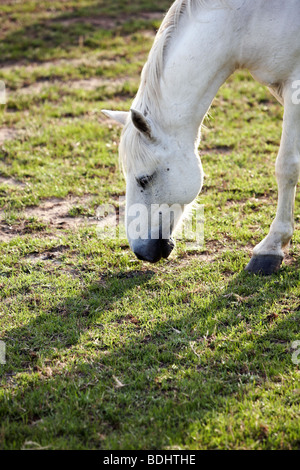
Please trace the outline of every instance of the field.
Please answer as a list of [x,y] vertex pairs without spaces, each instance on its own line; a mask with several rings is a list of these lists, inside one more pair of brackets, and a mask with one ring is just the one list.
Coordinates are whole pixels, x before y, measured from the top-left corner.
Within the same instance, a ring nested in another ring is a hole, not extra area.
[[169,260],[152,265],[137,260],[124,239],[101,239],[97,230],[97,208],[105,203],[117,206],[119,197],[125,195],[125,182],[118,164],[118,145],[121,129],[99,112],[102,108],[128,110],[138,87],[140,73],[161,20],[171,1],[159,0],[106,1],[102,0],[18,1],[1,1],[0,78],[6,85],[7,103],[0,106],[0,339],[5,345],[5,364],[0,365],[0,449],[300,449],[299,414],[299,366],[293,343],[299,339],[300,285],[299,254],[300,231],[299,194],[296,201],[295,216],[296,231],[281,270],[268,278],[244,272],[254,246],[267,234],[276,211],[277,193],[274,166],[280,140],[283,110],[266,89],[253,80],[246,71],[238,72],[222,87],[213,103],[203,131],[200,152],[206,176],[203,190],[198,199],[205,212],[205,244],[196,251],[180,242]]

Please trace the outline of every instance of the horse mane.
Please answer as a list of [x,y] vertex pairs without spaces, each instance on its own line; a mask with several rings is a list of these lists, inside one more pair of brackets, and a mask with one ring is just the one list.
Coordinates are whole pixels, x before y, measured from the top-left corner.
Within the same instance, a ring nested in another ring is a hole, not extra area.
[[[160,80],[163,69],[166,50],[178,27],[181,18],[185,15],[192,17],[194,9],[204,7],[211,9],[229,8],[228,0],[177,0],[172,5],[164,18],[155,38],[154,42],[142,71],[140,85],[136,96],[131,107],[142,112],[145,116],[150,115],[154,119],[159,112],[160,106]],[[154,158],[147,149],[143,138],[128,119],[123,130],[120,148],[120,162],[124,172],[126,172],[129,163],[134,167],[134,160],[138,158],[145,165],[150,162],[155,163]]]
[[177,0],[172,5],[166,15],[159,29],[145,65],[142,72],[140,86],[132,107],[136,108],[147,115],[149,111],[149,104],[154,102],[159,108],[160,88],[160,78],[163,70],[165,54],[167,48],[179,24],[181,18],[186,14],[191,18],[194,9],[204,7],[211,9],[228,8],[228,0]]

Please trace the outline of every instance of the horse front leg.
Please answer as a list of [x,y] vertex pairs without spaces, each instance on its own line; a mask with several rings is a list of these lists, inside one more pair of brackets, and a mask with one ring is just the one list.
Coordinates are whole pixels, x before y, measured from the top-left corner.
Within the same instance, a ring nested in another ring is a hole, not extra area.
[[271,226],[268,236],[254,248],[252,257],[246,268],[246,270],[252,273],[259,273],[265,275],[269,275],[275,272],[279,269],[284,257],[283,249],[288,245],[292,237],[294,230],[294,208],[296,188],[300,172],[300,105],[293,104],[291,92],[287,91],[284,98],[285,106],[285,110],[283,124],[283,130],[280,149],[276,162],[276,175],[278,186],[278,206],[276,216]]

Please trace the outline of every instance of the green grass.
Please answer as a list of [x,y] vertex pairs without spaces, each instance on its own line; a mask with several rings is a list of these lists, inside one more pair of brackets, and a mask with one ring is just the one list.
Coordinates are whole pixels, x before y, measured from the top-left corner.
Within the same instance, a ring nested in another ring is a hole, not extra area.
[[[144,12],[165,12],[171,1],[82,1],[38,2],[28,0],[20,3],[6,1],[2,8],[0,79],[5,81],[8,92],[8,103],[0,106],[0,129],[13,129],[16,137],[0,146],[0,205],[1,209],[0,278],[0,339],[6,343],[6,364],[0,366],[0,448],[101,449],[299,449],[299,367],[292,362],[292,342],[299,339],[300,284],[299,257],[299,194],[295,208],[296,231],[281,272],[267,278],[246,274],[244,270],[253,248],[267,233],[276,210],[277,193],[274,166],[281,133],[282,109],[265,88],[253,81],[246,72],[238,72],[222,87],[213,104],[200,147],[206,179],[199,201],[205,208],[205,246],[193,253],[181,242],[170,259],[153,266],[138,261],[131,252],[126,240],[101,240],[95,222],[98,206],[107,203],[116,205],[119,197],[125,194],[125,183],[119,168],[117,152],[120,129],[109,124],[100,112],[101,108],[128,109],[138,86],[140,73],[159,21]],[[62,212],[47,218],[42,217],[50,210]]]

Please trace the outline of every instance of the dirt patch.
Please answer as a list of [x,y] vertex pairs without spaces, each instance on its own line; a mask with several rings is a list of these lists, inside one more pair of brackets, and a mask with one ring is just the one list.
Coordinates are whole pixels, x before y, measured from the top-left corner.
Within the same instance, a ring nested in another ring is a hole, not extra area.
[[17,236],[22,236],[30,233],[31,234],[45,233],[45,229],[50,230],[54,234],[58,234],[60,230],[75,230],[82,226],[95,226],[99,238],[114,238],[118,236],[122,238],[124,230],[125,199],[121,202],[119,207],[112,210],[112,206],[104,206],[91,211],[89,209],[93,196],[87,195],[82,197],[69,196],[65,199],[55,198],[51,198],[44,200],[42,204],[38,206],[28,207],[20,214],[20,218],[11,224],[4,217],[4,210],[0,210],[0,241],[8,241]]
[[[31,233],[33,233],[34,229],[32,226],[30,221],[26,220],[22,220],[17,223],[15,223],[11,225],[5,221],[1,220],[0,223],[0,241],[4,242],[8,242],[12,239],[18,236],[22,236]],[[39,226],[38,228],[39,230],[43,227]]]
[[82,24],[86,23],[106,30],[114,29],[116,26],[120,25],[125,21],[122,21],[116,18],[109,17],[105,17],[101,16],[103,17],[78,17],[62,19],[56,19],[55,22],[67,27],[76,24]]
[[68,82],[66,85],[69,88],[76,90],[77,89],[81,89],[91,91],[101,87],[105,87],[109,90],[111,87],[111,91],[115,91],[115,90],[118,86],[122,86],[126,82],[126,78],[109,80],[101,78],[92,78],[88,79],[85,79],[73,81]]
[[0,185],[7,185],[11,187],[20,187],[22,188],[26,186],[26,183],[24,183],[13,178],[7,177],[1,177],[0,175]]
[[79,205],[84,207],[91,199],[90,195],[82,198],[78,197],[70,197],[66,199],[52,198],[45,201],[40,206],[27,208],[24,212],[26,217],[34,217],[39,220],[40,220],[48,225],[58,228],[74,228],[85,223],[96,224],[97,220],[92,217],[73,217],[69,215],[70,210]]
[[61,254],[59,253],[50,253],[50,254],[46,252],[47,253],[36,254],[32,254],[26,257],[25,259],[29,260],[32,264],[37,264],[35,263],[51,261],[52,264],[60,265],[63,262],[59,260],[59,258]]
[[78,23],[82,24],[86,23],[97,27],[102,29],[109,30],[114,29],[129,21],[133,20],[138,18],[139,19],[147,21],[161,21],[164,16],[162,12],[140,12],[135,15],[131,14],[129,15],[123,14],[122,16],[116,17],[104,16],[104,15],[92,17],[81,17],[65,18],[55,19],[55,22],[67,27]]
[[5,226],[4,228],[2,224],[0,226],[0,242],[8,242],[18,234],[13,234],[5,231]]
[[298,267],[299,265],[299,257],[295,252],[294,254],[291,250],[291,248],[289,244],[288,246],[284,248],[284,259],[283,261],[284,265],[288,266],[289,267],[293,266]]
[[54,264],[58,264],[58,265],[62,263],[60,259],[64,252],[68,250],[70,246],[64,245],[60,245],[56,247],[54,247],[46,251],[41,253],[37,252],[32,253],[24,258],[28,260],[34,264],[40,262],[45,262],[50,261]]
[[44,88],[49,87],[50,83],[46,87],[44,82],[37,82],[33,84],[28,86],[23,87],[15,91],[17,92],[14,92],[18,95],[29,95],[33,94],[34,95],[38,94],[42,92]]
[[[45,266],[48,271],[59,267],[60,273],[66,274],[70,276],[74,279],[80,277],[80,272],[77,268],[76,270],[73,265],[65,262],[64,255],[71,248],[67,245],[59,245],[43,252],[33,252],[26,256],[25,256],[24,260],[34,266],[39,264],[43,266],[44,270]],[[70,257],[75,253],[69,253]]]
[[76,67],[84,65],[89,66],[99,66],[106,67],[116,62],[116,57],[110,58],[105,57],[105,58],[98,54],[97,55],[93,54],[94,55],[85,55],[78,58],[67,58],[55,59],[43,62],[37,62],[33,61],[29,63],[21,61],[1,66],[1,72],[11,72],[22,68],[26,73],[35,72],[39,69],[46,70],[54,66],[72,66]]
[[[39,206],[26,208],[22,214],[22,218],[16,223],[12,225],[8,224],[4,219],[0,220],[0,241],[4,241],[6,242],[17,236],[22,236],[31,233],[37,233],[42,231],[47,227],[55,230],[62,230],[75,229],[84,225],[95,225],[99,222],[96,217],[80,216],[72,217],[70,214],[71,209],[77,206],[84,208],[90,200],[91,196],[87,196],[83,197],[70,197],[66,199],[51,198],[45,201]],[[33,220],[38,222],[32,222]]]
[[138,14],[138,17],[142,19],[151,21],[151,20],[155,21],[156,20],[162,20],[164,16],[164,13],[160,12],[144,12]]
[[210,154],[219,154],[224,155],[232,153],[232,152],[234,149],[233,147],[223,145],[225,146],[216,146],[215,148],[207,149],[201,149],[200,153],[201,155]]
[[18,137],[19,133],[16,129],[3,127],[5,128],[0,128],[0,146],[4,144],[7,141],[12,140]]
[[[20,88],[13,93],[20,96],[25,95],[37,95],[48,89],[53,86],[58,86],[61,88],[66,88],[69,90],[80,90],[93,91],[99,88],[105,88],[106,93],[117,93],[119,88],[120,90],[125,83],[129,81],[126,77],[114,79],[108,79],[97,77],[91,77],[93,78],[86,79],[63,81],[58,80],[48,81],[38,81],[31,85],[24,87]],[[130,82],[134,82],[132,79]]]

